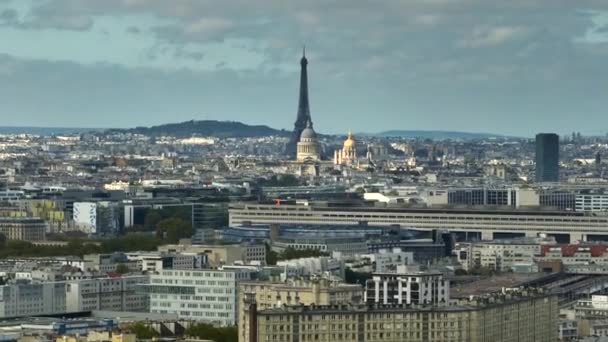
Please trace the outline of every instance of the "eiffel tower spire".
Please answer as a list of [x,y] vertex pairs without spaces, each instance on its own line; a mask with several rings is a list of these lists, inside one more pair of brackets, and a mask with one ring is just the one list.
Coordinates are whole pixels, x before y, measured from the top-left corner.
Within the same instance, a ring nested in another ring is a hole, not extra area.
[[297,116],[294,126],[294,130],[289,142],[286,146],[285,153],[290,156],[295,156],[297,149],[297,144],[299,141],[301,133],[306,127],[309,120],[312,126],[312,119],[311,119],[309,102],[307,69],[308,61],[305,54],[305,47],[304,45],[302,57],[300,61],[301,68],[299,98]]

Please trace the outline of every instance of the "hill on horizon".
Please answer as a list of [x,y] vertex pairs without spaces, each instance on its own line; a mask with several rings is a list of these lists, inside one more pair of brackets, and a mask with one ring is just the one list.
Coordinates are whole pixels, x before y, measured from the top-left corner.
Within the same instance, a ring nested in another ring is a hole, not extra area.
[[234,121],[200,120],[191,120],[186,122],[166,124],[148,127],[139,127],[128,129],[112,129],[107,132],[123,132],[153,136],[160,136],[164,135],[182,138],[190,137],[195,135],[225,138],[230,137],[250,137],[275,136],[289,136],[290,132],[285,130],[279,130],[263,125],[248,125],[240,122]]

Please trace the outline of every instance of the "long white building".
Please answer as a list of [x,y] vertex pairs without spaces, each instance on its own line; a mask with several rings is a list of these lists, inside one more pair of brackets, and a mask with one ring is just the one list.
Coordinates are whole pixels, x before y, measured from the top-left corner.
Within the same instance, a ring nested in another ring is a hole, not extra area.
[[230,225],[257,224],[288,224],[396,226],[421,230],[430,230],[439,229],[453,232],[472,233],[478,234],[483,240],[493,240],[497,234],[506,233],[532,237],[540,233],[569,236],[570,241],[584,241],[595,235],[603,237],[608,236],[608,216],[592,216],[581,212],[567,211],[517,210],[501,210],[417,208],[407,208],[360,206],[345,207],[341,206],[331,206],[321,203],[309,203],[305,205],[299,205],[243,203],[232,205],[229,210]]

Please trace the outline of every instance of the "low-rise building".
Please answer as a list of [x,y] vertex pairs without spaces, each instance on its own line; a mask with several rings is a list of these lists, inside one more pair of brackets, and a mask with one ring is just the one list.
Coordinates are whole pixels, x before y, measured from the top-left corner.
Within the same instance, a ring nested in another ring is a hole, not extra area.
[[47,223],[43,220],[38,218],[14,217],[0,217],[0,234],[5,236],[7,240],[15,240],[32,242],[45,240],[45,235],[47,227]]
[[145,312],[149,311],[149,299],[148,295],[139,291],[140,285],[149,283],[149,275],[133,275],[130,276],[87,279],[75,281],[68,281],[66,289],[67,312],[84,312],[97,310],[114,311]]

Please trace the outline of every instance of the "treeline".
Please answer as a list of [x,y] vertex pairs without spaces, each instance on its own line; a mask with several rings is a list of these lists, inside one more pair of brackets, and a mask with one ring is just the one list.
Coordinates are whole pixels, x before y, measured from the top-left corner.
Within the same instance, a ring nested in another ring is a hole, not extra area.
[[187,328],[185,334],[190,337],[194,337],[205,340],[210,340],[216,342],[238,342],[238,330],[236,326],[226,327],[215,327],[212,325],[204,323],[196,323]]
[[67,245],[59,246],[41,246],[35,245],[29,242],[19,241],[4,241],[0,240],[0,258],[21,257],[47,257],[73,255],[82,256],[86,254],[122,252],[139,251],[137,250],[147,251],[156,250],[159,245],[167,243],[153,235],[138,233],[132,233],[126,235],[100,240],[95,240],[73,239],[68,241]]

